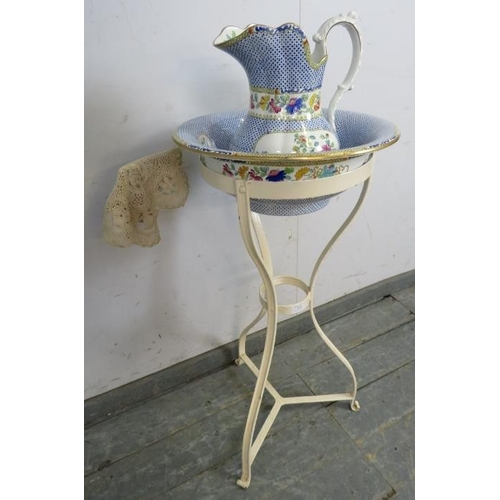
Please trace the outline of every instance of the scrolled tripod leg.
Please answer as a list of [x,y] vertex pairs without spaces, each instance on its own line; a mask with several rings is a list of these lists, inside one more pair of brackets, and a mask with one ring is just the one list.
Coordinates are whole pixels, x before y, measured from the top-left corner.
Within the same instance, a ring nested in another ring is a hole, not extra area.
[[251,465],[253,460],[252,451],[252,444],[257,420],[271,364],[276,336],[277,324],[277,313],[278,307],[275,287],[273,283],[272,269],[270,262],[266,263],[261,254],[262,248],[258,250],[252,235],[252,217],[247,182],[240,180],[236,180],[236,192],[240,229],[245,246],[250,256],[254,262],[260,274],[264,284],[267,302],[267,311],[268,315],[266,336],[264,349],[261,363],[245,427],[242,448],[242,476],[236,483],[243,488],[248,488],[251,478]]
[[359,403],[356,399],[357,389],[357,382],[355,373],[350,363],[345,357],[331,341],[321,328],[318,322],[314,312],[313,300],[314,296],[313,291],[317,273],[324,259],[335,243],[350,224],[359,211],[363,203],[369,187],[370,181],[368,177],[364,182],[359,198],[353,209],[347,218],[328,243],[321,254],[316,263],[311,276],[310,285],[310,311],[313,323],[317,332],[325,343],[346,367],[352,376],[353,382],[353,388],[350,406],[353,411],[359,411],[360,407]]

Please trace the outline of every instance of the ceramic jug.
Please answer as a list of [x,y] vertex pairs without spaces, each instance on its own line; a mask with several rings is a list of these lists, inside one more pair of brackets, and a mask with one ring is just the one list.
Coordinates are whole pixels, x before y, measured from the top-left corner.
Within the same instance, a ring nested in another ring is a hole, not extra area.
[[[231,26],[224,28],[214,42],[214,46],[233,56],[245,68],[250,86],[250,101],[247,115],[233,135],[230,144],[231,151],[270,153],[289,153],[306,154],[339,149],[339,141],[335,130],[334,111],[337,103],[344,92],[350,88],[358,68],[361,52],[361,38],[355,23],[357,16],[353,11],[346,16],[339,16],[327,20],[313,37],[315,44],[313,52],[301,27],[293,23],[284,24],[276,28],[255,24],[249,25],[244,29]],[[329,32],[336,24],[345,27],[349,32],[353,47],[350,67],[344,80],[337,88],[324,115],[321,104],[321,90],[327,58],[326,41]]]

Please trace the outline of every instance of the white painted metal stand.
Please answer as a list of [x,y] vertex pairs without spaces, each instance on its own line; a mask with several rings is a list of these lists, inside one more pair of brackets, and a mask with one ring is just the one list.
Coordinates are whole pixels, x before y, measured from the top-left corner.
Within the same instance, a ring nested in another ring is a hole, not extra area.
[[[282,406],[292,404],[344,401],[350,401],[350,406],[353,411],[358,411],[361,407],[356,399],[357,387],[356,377],[352,366],[321,329],[314,312],[313,301],[314,284],[320,265],[332,247],[357,214],[365,198],[368,188],[374,160],[372,156],[367,163],[351,172],[326,178],[306,181],[273,183],[271,182],[239,180],[223,176],[202,166],[202,174],[205,180],[217,188],[236,196],[241,233],[246,249],[254,262],[263,280],[260,292],[261,309],[258,315],[242,332],[239,341],[239,356],[236,361],[237,365],[246,364],[257,378],[244,432],[242,450],[242,476],[236,483],[243,488],[248,488],[251,480],[251,466]],[[250,199],[303,199],[338,193],[361,183],[364,183],[359,198],[349,216],[327,244],[317,261],[312,272],[309,285],[294,276],[274,276],[269,246],[259,216],[250,210]],[[315,329],[325,343],[347,368],[353,378],[353,386],[351,392],[334,394],[294,397],[282,397],[268,380],[276,336],[278,314],[296,314],[304,311],[309,309]],[[246,339],[250,331],[267,312],[267,330],[264,349],[260,367],[256,366],[246,353],[245,349]],[[296,286],[305,292],[306,296],[302,301],[289,305],[279,305],[277,301],[276,287],[282,284]],[[265,388],[275,400],[275,404],[254,441],[255,427]]]

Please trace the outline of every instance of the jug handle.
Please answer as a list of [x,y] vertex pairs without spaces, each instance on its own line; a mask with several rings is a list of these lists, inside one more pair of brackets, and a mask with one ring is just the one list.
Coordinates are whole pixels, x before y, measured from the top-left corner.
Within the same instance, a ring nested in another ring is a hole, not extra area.
[[358,18],[356,12],[352,11],[346,16],[341,15],[332,18],[324,22],[319,29],[317,33],[313,36],[313,40],[316,44],[314,51],[312,55],[314,60],[318,61],[326,55],[326,40],[329,32],[335,25],[341,25],[346,28],[349,33],[352,43],[353,50],[351,62],[348,72],[342,83],[337,86],[337,89],[329,104],[327,116],[328,121],[335,130],[334,115],[335,109],[338,102],[346,90],[351,90],[353,81],[355,77],[359,67],[362,50],[361,37],[359,32],[354,23]]

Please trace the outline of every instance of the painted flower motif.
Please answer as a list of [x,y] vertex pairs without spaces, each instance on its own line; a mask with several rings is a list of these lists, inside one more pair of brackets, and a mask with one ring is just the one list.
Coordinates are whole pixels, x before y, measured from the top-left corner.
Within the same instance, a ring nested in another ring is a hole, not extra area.
[[323,144],[321,147],[322,151],[331,151],[332,148],[331,147],[329,144]]
[[250,110],[261,111],[267,113],[278,114],[284,112],[288,114],[310,113],[315,115],[320,109],[320,94],[317,92],[311,93],[303,93],[302,95],[282,94],[279,89],[275,89],[274,93],[268,93],[252,92],[250,98]]
[[320,109],[320,105],[319,94],[315,93],[313,93],[310,98],[309,101],[309,107],[311,107],[315,112],[319,110]]
[[320,178],[323,171],[323,167],[319,166],[315,166],[313,167],[312,168],[312,179]]
[[245,165],[237,165],[233,163],[227,163],[222,165],[222,174],[226,176],[257,181],[263,181],[278,182],[288,180],[295,180],[295,181],[329,177],[333,175],[337,175],[349,171],[349,165],[332,164],[310,167],[303,167],[296,169],[292,167],[288,167],[280,169],[272,168],[265,166],[257,166],[250,168]]
[[286,106],[286,110],[289,114],[293,114],[301,109],[303,105],[303,101],[300,97],[298,98],[291,98]]
[[324,165],[320,171],[319,171],[317,176],[320,178],[329,177],[333,176],[336,172],[336,167],[333,163],[332,165]]
[[230,177],[234,177],[234,175],[232,171],[229,168],[228,164],[223,164],[223,174],[228,176]]
[[261,181],[264,179],[255,173],[253,170],[250,170],[248,173],[248,177],[252,179],[252,180]]
[[246,166],[240,166],[238,170],[238,175],[239,175],[241,179],[245,179],[246,176],[245,175],[248,170],[248,167]]
[[265,111],[269,102],[270,98],[270,96],[268,95],[264,95],[260,97],[259,105],[258,103],[259,108]]
[[303,177],[310,172],[310,169],[306,167],[302,167],[296,172],[295,177],[296,180],[300,180]]
[[277,105],[276,104],[274,98],[271,98],[269,102],[269,106],[273,111],[274,113],[278,113],[280,112],[282,108]]
[[274,169],[269,172],[269,173],[266,178],[267,181],[277,182],[282,181],[286,178],[286,174],[285,170],[280,170]]

